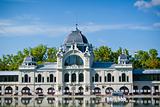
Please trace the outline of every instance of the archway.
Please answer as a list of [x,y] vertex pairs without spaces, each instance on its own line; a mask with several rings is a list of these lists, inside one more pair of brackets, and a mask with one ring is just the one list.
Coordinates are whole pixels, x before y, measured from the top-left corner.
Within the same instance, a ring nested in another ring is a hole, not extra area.
[[26,87],[24,87],[24,89],[23,87],[21,91],[22,95],[31,95],[30,90],[30,88]]
[[79,82],[83,82],[84,81],[84,77],[83,73],[80,73],[79,76]]
[[64,82],[69,82],[69,73],[65,73],[64,78]]
[[125,86],[124,86],[120,88],[120,91],[124,93],[123,94],[127,95],[129,93],[129,89]]
[[65,87],[64,92],[65,95],[70,95],[71,94],[69,90],[69,87]]
[[48,88],[48,92],[47,93],[51,95],[54,95],[55,93],[55,89],[53,87],[49,87],[51,88]]
[[38,82],[42,82],[42,78],[41,74],[38,74]]
[[43,89],[40,87],[36,89],[36,94],[43,94]]
[[71,78],[72,82],[76,82],[76,74],[74,72],[71,76]]
[[53,74],[50,74],[49,78],[50,76],[50,82],[53,82],[54,76]]
[[110,94],[114,91],[112,87],[107,87],[109,88],[106,88],[105,92],[106,94]]
[[71,55],[67,57],[64,63],[65,66],[80,65],[83,65],[83,61],[81,57],[77,55]]
[[95,87],[94,89],[94,93],[92,94],[101,94],[101,89],[99,87]]
[[122,82],[126,82],[126,74],[124,73],[122,73]]
[[11,86],[9,86],[5,88],[5,94],[12,94],[13,92],[13,90]]
[[151,88],[148,86],[143,86],[142,89],[142,94],[151,94]]
[[95,82],[99,82],[99,74],[96,73],[95,76]]
[[109,72],[107,75],[107,81],[110,82],[111,82],[111,74]]
[[83,90],[85,89],[83,87],[79,87],[79,95],[83,95]]
[[134,90],[133,94],[135,94],[135,95],[139,93],[138,86],[133,86],[133,92]]

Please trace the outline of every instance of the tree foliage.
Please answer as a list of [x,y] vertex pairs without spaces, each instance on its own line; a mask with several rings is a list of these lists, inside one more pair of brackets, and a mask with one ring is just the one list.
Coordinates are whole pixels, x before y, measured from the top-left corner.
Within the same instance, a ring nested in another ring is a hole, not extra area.
[[[37,46],[32,48],[26,48],[22,50],[24,51],[18,51],[16,55],[10,54],[12,55],[3,55],[0,59],[0,70],[18,70],[18,68],[22,63],[25,57],[29,55],[32,55],[36,60],[38,64],[40,64],[46,62],[56,62],[56,57],[57,49],[53,47],[48,47],[45,45],[40,44],[40,45]],[[143,69],[155,69],[160,68],[160,58],[158,57],[158,53],[156,49],[151,49],[147,51],[139,50],[130,60],[130,61],[133,65],[134,69],[140,68]],[[132,56],[130,55],[129,55],[129,51],[126,49],[122,50],[121,46],[118,50],[114,51],[112,51],[112,49],[106,46],[101,46],[99,47],[94,49],[94,60],[100,62],[112,62],[117,63],[118,61],[118,57],[123,53],[127,54],[125,55]]]
[[1,59],[0,57],[0,68],[1,72],[3,70],[18,70],[18,68],[22,63],[25,57],[31,55],[34,57],[35,57],[36,60],[38,64],[40,64],[44,62],[55,62],[56,60],[56,55],[57,49],[55,48],[47,48],[47,46],[40,44],[42,45],[35,46],[37,47],[30,48],[26,48],[22,51],[18,51],[16,55],[10,54],[12,55],[3,55]]

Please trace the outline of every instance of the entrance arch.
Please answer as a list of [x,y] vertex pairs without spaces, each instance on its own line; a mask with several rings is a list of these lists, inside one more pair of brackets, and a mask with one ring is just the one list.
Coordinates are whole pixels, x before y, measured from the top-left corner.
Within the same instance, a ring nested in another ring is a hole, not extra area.
[[143,86],[142,89],[142,94],[151,94],[151,88],[148,86]]
[[79,95],[83,95],[84,88],[83,87],[79,87]]
[[129,93],[129,89],[125,86],[124,86],[120,88],[120,91],[124,93],[123,94],[127,95]]
[[13,92],[13,90],[11,86],[9,86],[5,88],[5,94],[12,94]]
[[40,87],[39,86],[36,90],[36,94],[43,94],[43,89]]
[[101,94],[101,89],[99,87],[95,87],[94,90],[93,94]]
[[49,87],[51,88],[48,88],[48,92],[46,93],[53,95],[55,94],[55,89],[53,87]]
[[64,94],[67,95],[71,95],[70,90],[69,92],[69,87],[65,87],[64,90]]
[[114,91],[112,87],[107,87],[109,88],[106,88],[105,92],[106,94],[110,94]]
[[24,89],[23,87],[21,91],[22,95],[31,95],[30,90],[30,88],[26,87],[24,87]]

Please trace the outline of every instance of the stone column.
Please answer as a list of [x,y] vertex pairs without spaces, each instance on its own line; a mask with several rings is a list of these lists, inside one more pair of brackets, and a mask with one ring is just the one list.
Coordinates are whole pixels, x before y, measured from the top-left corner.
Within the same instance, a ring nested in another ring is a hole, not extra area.
[[76,72],[76,82],[78,85],[79,81],[79,74],[80,73]]
[[90,95],[90,89],[91,91],[90,87],[91,89],[90,84],[90,70],[84,70],[84,81],[85,85],[84,90],[84,95]]
[[2,91],[1,92],[3,96],[5,93],[5,86],[3,84],[1,88]]
[[63,82],[62,75],[62,69],[58,69],[60,70],[57,70],[56,75],[57,78],[55,90],[55,95],[62,95],[63,93],[63,84],[62,80]]
[[154,92],[154,86],[152,86],[151,89],[151,93],[153,96]]

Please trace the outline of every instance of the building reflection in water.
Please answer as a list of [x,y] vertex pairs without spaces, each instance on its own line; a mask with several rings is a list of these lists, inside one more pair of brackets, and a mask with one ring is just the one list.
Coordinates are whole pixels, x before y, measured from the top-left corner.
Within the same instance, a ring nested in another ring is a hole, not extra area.
[[76,97],[78,98],[72,97],[31,97],[25,96],[27,97],[0,97],[0,106],[6,107],[10,106],[21,107],[33,107],[40,106],[57,107],[66,106],[70,107],[73,106],[92,107],[96,106],[101,107],[111,107],[113,105],[120,105],[124,107],[143,107],[141,106],[150,107],[159,107],[160,105],[160,98],[141,98],[127,99],[127,102],[123,102],[119,103],[118,102],[114,103],[108,103],[106,99],[106,97]]

